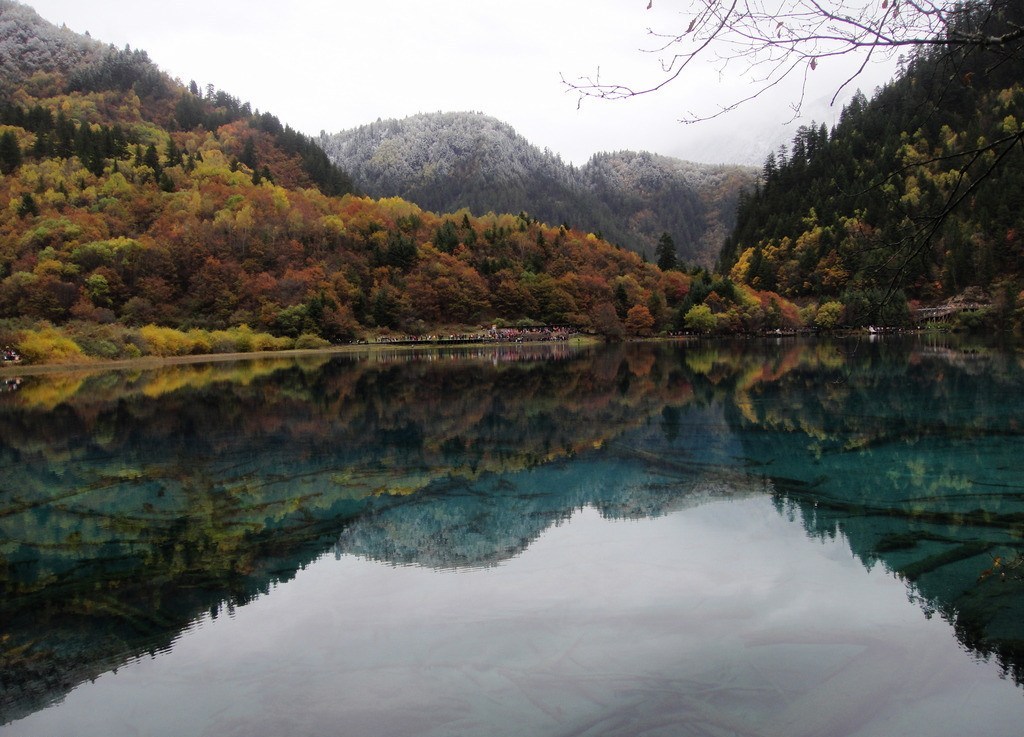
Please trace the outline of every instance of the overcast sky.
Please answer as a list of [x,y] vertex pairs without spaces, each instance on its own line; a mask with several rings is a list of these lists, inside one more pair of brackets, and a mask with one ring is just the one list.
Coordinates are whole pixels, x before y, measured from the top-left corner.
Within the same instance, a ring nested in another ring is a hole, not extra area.
[[[657,2],[647,11],[647,0],[521,0],[511,3],[482,0],[218,0],[29,0],[29,4],[47,20],[113,45],[144,49],[158,66],[180,80],[214,85],[310,135],[347,129],[377,120],[435,111],[480,111],[510,124],[533,144],[559,153],[566,161],[581,164],[597,151],[644,150],[709,163],[761,163],[768,152],[792,135],[794,127],[814,120],[832,123],[840,110],[828,104],[846,70],[821,65],[813,76],[803,117],[787,127],[798,90],[780,91],[715,121],[686,125],[677,122],[689,112],[713,110],[716,103],[730,101],[750,90],[748,81],[722,78],[712,69],[692,75],[653,95],[613,102],[586,99],[578,109],[577,98],[561,81],[601,72],[602,79],[639,85],[658,78],[660,64],[647,31],[681,29],[686,2]],[[873,66],[858,84],[868,95],[889,76],[888,67]]]

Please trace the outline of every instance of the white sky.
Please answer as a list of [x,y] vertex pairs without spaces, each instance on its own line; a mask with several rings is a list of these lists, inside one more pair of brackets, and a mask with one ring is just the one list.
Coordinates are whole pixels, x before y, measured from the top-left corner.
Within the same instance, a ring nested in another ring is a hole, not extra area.
[[[531,142],[579,165],[600,151],[643,150],[709,163],[761,163],[769,151],[791,138],[794,127],[814,121],[833,123],[841,108],[827,106],[844,72],[821,65],[813,76],[803,117],[786,127],[798,91],[778,91],[725,117],[687,126],[677,121],[689,112],[712,110],[751,89],[743,80],[720,79],[714,70],[682,79],[656,94],[622,101],[585,100],[578,110],[576,96],[562,85],[560,74],[571,80],[600,71],[603,80],[638,84],[659,78],[659,56],[641,51],[652,47],[647,28],[664,31],[681,28],[687,3],[662,0],[646,11],[647,0],[519,0],[513,3],[484,0],[241,0],[27,0],[45,19],[107,43],[146,50],[157,65],[185,83],[212,84],[310,135],[355,127],[375,120],[436,111],[480,111],[508,123]],[[867,95],[889,77],[889,67],[874,66],[858,83]]]

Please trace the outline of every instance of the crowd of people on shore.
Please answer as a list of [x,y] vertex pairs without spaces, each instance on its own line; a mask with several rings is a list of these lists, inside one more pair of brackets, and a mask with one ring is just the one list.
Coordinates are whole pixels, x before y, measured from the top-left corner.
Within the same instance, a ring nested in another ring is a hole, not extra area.
[[9,346],[0,349],[0,365],[8,365],[20,363],[22,359],[21,355],[13,348]]
[[525,345],[516,345],[505,343],[471,344],[444,346],[434,350],[389,350],[385,349],[372,353],[367,357],[368,361],[379,364],[406,363],[435,363],[453,361],[485,361],[493,364],[538,361],[554,361],[568,359],[578,354],[568,342],[548,342]]
[[566,326],[492,327],[471,333],[432,334],[426,335],[387,335],[377,337],[373,342],[380,344],[394,344],[398,345],[415,344],[503,343],[516,343],[566,341],[578,331],[570,327]]

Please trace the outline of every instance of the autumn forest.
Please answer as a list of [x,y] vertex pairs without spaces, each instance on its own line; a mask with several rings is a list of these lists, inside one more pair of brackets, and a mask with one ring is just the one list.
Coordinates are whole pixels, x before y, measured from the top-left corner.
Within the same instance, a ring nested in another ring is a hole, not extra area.
[[[669,232],[649,258],[570,223],[543,223],[528,213],[432,212],[399,197],[370,198],[310,139],[216,87],[172,81],[140,50],[114,48],[48,24],[27,7],[7,0],[1,3],[0,138],[0,318],[0,345],[14,345],[27,360],[45,362],[322,346],[392,335],[420,335],[490,326],[565,325],[610,339],[678,331],[750,333],[768,330],[909,324],[913,307],[952,296],[972,286],[998,294],[985,305],[984,321],[1010,327],[1021,320],[1021,237],[1019,143],[1024,95],[1010,68],[990,77],[994,89],[964,88],[949,108],[931,105],[920,129],[908,132],[935,90],[922,90],[876,139],[863,132],[881,120],[879,109],[936,68],[924,54],[873,101],[859,95],[836,128],[802,127],[792,149],[770,155],[758,184],[740,199],[738,224],[719,257],[719,275],[681,262]],[[1009,157],[1004,177],[972,193],[964,216],[946,217],[919,242],[930,206],[942,207],[975,172],[945,151],[964,139],[994,140],[1010,146],[982,148],[977,161]],[[878,246],[898,242],[896,252]]]

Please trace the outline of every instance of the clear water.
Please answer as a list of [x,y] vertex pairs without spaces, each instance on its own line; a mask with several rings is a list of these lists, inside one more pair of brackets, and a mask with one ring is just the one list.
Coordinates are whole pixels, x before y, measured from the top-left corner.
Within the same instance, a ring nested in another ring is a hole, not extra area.
[[1014,735],[1024,716],[1024,584],[1021,579],[1024,373],[1017,355],[915,341],[623,346],[596,351],[399,353],[366,359],[267,360],[139,372],[31,377],[0,400],[0,735]]

